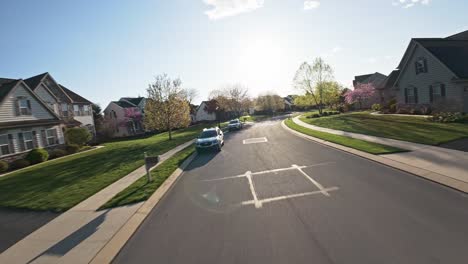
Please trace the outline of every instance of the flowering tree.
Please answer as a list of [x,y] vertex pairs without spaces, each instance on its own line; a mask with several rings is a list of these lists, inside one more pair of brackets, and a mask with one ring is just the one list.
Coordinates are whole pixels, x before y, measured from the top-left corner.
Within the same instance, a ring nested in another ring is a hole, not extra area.
[[345,99],[346,103],[350,104],[357,103],[359,104],[360,108],[362,108],[362,103],[368,100],[373,96],[375,92],[375,88],[373,84],[371,83],[366,84],[358,83],[355,88],[354,90],[349,90],[345,95]]
[[120,127],[130,127],[134,131],[136,130],[135,125],[135,123],[140,122],[142,119],[142,114],[138,107],[132,107],[130,108],[124,108],[124,118],[119,124]]

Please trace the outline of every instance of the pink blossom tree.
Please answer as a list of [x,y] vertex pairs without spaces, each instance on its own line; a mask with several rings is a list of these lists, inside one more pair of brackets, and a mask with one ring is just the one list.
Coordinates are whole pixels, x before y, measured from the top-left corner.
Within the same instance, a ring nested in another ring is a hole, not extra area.
[[361,110],[362,106],[362,103],[370,99],[374,94],[376,90],[373,84],[371,83],[366,84],[358,83],[355,88],[354,90],[351,90],[345,93],[345,102],[349,104],[358,103]]
[[140,110],[136,107],[132,107],[130,108],[124,108],[125,113],[124,114],[124,119],[120,122],[119,126],[122,127],[126,127],[130,125],[133,126],[130,128],[135,129],[135,123],[141,121],[142,117],[142,114]]

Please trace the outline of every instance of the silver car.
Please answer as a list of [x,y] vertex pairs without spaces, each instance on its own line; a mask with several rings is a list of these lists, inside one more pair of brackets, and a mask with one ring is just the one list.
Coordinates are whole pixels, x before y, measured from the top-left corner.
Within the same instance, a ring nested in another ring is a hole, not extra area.
[[230,121],[229,122],[228,127],[227,127],[229,131],[236,130],[240,130],[243,126],[242,121],[241,123],[239,119],[234,119]]
[[219,152],[224,144],[224,136],[222,130],[217,127],[213,127],[215,128],[208,128],[203,130],[203,131],[197,139],[195,143],[196,149],[198,153],[202,150],[209,149],[217,149]]

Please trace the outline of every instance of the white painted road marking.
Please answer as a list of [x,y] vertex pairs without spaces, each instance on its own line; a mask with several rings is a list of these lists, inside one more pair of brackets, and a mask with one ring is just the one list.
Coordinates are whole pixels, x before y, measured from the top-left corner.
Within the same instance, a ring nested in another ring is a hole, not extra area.
[[321,184],[316,181],[306,173],[297,165],[296,166],[295,164],[291,166],[298,169],[297,170],[309,180],[326,196],[330,196],[329,194]]
[[243,144],[248,144],[263,143],[268,142],[267,138],[265,137],[261,137],[263,138],[255,138],[247,139],[243,140]]
[[256,208],[260,208],[262,207],[262,203],[260,202],[259,201],[257,197],[252,179],[252,173],[249,171],[247,171],[245,175],[247,177],[249,184],[250,188],[254,201],[255,206]]
[[[317,194],[322,194],[324,193],[320,190],[318,191],[307,192],[303,193],[295,194],[281,196],[259,200],[257,202],[261,203],[262,204],[277,201],[294,198],[307,196]],[[254,200],[248,200],[250,201],[245,201],[240,204],[242,205],[251,205],[256,203],[256,201]],[[336,191],[340,189],[337,187],[329,187],[331,188],[327,188],[323,189],[329,192]]]

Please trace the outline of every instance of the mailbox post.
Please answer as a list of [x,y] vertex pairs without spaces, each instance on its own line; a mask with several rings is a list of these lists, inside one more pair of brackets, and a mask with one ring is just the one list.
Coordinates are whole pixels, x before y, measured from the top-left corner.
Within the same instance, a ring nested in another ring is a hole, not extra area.
[[149,156],[148,157],[147,152],[144,152],[145,165],[147,177],[147,182],[151,182],[152,180],[151,174],[150,173],[150,169],[159,162],[159,156]]

